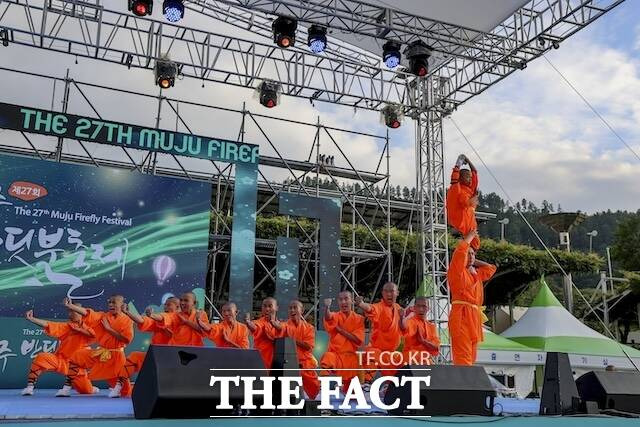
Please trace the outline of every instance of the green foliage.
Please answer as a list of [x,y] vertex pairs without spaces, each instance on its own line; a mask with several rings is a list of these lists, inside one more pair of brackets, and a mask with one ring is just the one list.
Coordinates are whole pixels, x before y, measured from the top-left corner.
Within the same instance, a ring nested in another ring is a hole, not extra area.
[[616,260],[622,269],[633,271],[640,271],[640,252],[638,249],[640,246],[640,215],[635,215],[620,222],[616,231],[612,251],[612,255]]

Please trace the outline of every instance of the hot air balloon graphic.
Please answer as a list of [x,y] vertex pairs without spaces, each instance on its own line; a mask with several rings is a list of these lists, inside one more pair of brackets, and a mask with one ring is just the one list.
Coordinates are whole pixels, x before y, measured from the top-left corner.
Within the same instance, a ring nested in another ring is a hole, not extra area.
[[153,271],[155,276],[157,280],[157,285],[162,286],[167,279],[174,274],[176,269],[176,264],[174,259],[166,255],[162,255],[155,258],[153,262]]

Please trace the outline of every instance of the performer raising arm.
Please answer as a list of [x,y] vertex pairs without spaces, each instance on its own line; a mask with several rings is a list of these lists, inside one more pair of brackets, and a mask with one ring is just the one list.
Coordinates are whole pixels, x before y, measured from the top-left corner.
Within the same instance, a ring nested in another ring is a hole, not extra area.
[[364,311],[365,315],[371,322],[371,334],[368,346],[365,349],[363,362],[367,369],[365,373],[365,382],[370,384],[378,368],[381,372],[385,376],[393,375],[399,366],[399,365],[381,362],[381,356],[382,352],[395,352],[400,344],[402,333],[400,327],[404,311],[400,305],[396,303],[398,295],[398,288],[396,284],[392,282],[388,282],[383,286],[382,293],[382,298],[380,302],[373,304],[369,304],[364,302],[361,296],[356,297],[356,305]]
[[404,359],[404,364],[431,365],[431,356],[436,356],[439,352],[440,343],[435,324],[427,320],[428,306],[428,302],[426,297],[416,297],[412,312],[408,316],[403,318],[402,324],[401,328],[403,332],[405,340],[403,351]]
[[261,308],[261,317],[253,322],[249,313],[245,313],[245,323],[252,334],[254,339],[254,348],[258,350],[262,359],[266,369],[271,369],[274,355],[274,339],[284,336],[284,331],[275,328],[276,320],[276,314],[278,310],[278,305],[276,300],[272,297],[268,297],[263,300]]
[[204,346],[203,342],[204,332],[200,326],[198,320],[208,324],[208,317],[204,311],[196,309],[196,295],[191,292],[187,292],[181,295],[179,304],[181,310],[177,312],[163,314],[151,313],[149,316],[171,331],[172,336],[168,344],[179,346]]
[[496,270],[495,266],[475,258],[475,251],[469,244],[478,236],[475,230],[470,232],[458,243],[453,254],[447,275],[448,282],[451,298],[451,309],[449,317],[449,330],[451,341],[453,361],[454,365],[471,365],[476,361],[478,343],[483,341],[483,333],[482,324],[487,320],[482,307],[484,296],[483,282],[488,281],[494,274]]
[[83,316],[85,323],[95,331],[95,340],[100,346],[96,349],[81,349],[75,352],[70,361],[67,381],[58,394],[65,396],[70,394],[71,385],[79,374],[81,369],[89,369],[89,380],[110,380],[115,384],[109,393],[109,397],[120,397],[123,384],[128,381],[128,376],[124,368],[125,360],[124,347],[130,343],[133,338],[132,320],[121,311],[124,303],[124,297],[120,295],[113,295],[107,301],[108,310],[104,312],[95,311],[72,303],[68,297],[63,301],[67,308]]
[[353,302],[352,293],[348,291],[338,293],[338,301],[339,311],[335,313],[330,311],[332,299],[327,299],[323,302],[325,307],[324,328],[329,335],[329,343],[327,352],[323,355],[320,361],[320,366],[331,374],[335,374],[343,378],[343,390],[347,390],[352,379],[358,376],[360,366],[356,352],[363,344],[365,332],[364,325],[364,317],[356,313],[353,309]]
[[249,349],[248,328],[247,326],[237,321],[236,317],[238,312],[236,304],[228,301],[222,308],[221,312],[223,319],[221,323],[215,324],[205,323],[198,319],[199,325],[204,332],[208,334],[209,339],[215,343],[218,348],[234,348]]
[[[478,188],[478,177],[477,170],[471,162],[465,155],[461,154],[458,158],[451,175],[451,184],[447,192],[446,202],[447,216],[448,223],[460,232],[463,236],[474,230],[477,230],[477,224],[475,216],[475,212],[478,202],[477,190]],[[477,234],[470,243],[476,252],[480,246],[480,241]],[[470,169],[460,169],[465,163],[468,164]]]
[[[34,317],[33,310],[29,310],[25,316],[27,320],[43,328],[45,333],[59,341],[56,351],[52,353],[39,352],[32,363],[27,379],[27,387],[22,391],[22,395],[30,396],[34,394],[34,388],[38,378],[42,373],[53,371],[65,376],[68,376],[69,360],[75,352],[88,346],[95,339],[95,333],[91,328],[84,324],[82,316],[74,311],[69,310],[69,322],[54,322],[42,320]],[[99,391],[97,387],[93,387],[85,372],[75,378],[72,384],[73,388],[81,394],[93,394]]]

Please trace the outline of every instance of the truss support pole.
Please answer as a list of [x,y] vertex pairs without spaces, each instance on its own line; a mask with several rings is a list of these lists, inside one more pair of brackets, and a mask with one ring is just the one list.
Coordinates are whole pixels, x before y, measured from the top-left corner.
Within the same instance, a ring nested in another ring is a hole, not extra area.
[[[69,70],[67,67],[64,83],[63,95],[62,106],[62,112],[67,113],[69,101],[70,91],[70,87]],[[56,147],[56,151],[55,158],[56,162],[60,162],[61,160],[63,148],[64,138],[59,136]]]
[[[417,265],[419,285],[426,280],[428,291],[431,296],[431,314],[441,337],[446,329],[450,303],[446,277],[449,261],[445,203],[446,189],[445,184],[443,122],[444,114],[441,109],[432,107],[440,104],[442,95],[446,94],[448,89],[448,80],[430,77],[429,79],[419,79],[414,87],[417,103],[421,112],[415,117],[416,129],[416,170],[418,213],[418,261]],[[441,345],[439,362],[451,362],[450,345]]]

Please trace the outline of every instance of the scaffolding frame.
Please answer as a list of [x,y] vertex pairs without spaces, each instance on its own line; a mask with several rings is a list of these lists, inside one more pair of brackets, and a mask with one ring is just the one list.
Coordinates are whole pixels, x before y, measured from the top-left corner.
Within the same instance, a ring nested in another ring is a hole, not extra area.
[[[220,34],[162,22],[108,9],[98,0],[0,0],[0,30],[6,30],[6,42],[138,68],[151,69],[158,58],[167,53],[178,63],[181,75],[241,87],[255,87],[261,79],[279,81],[286,95],[362,109],[379,110],[389,103],[401,105],[406,115],[414,119],[419,218],[416,232],[420,234],[420,263],[422,276],[434,280],[438,310],[435,318],[441,327],[445,325],[448,311],[448,293],[445,281],[448,264],[446,218],[444,207],[445,182],[444,177],[442,119],[466,102],[542,55],[620,4],[625,0],[531,0],[491,31],[484,32],[445,23],[357,0],[192,0],[188,10],[252,34],[244,38],[234,35]],[[276,48],[272,43],[269,22],[278,14],[288,15],[306,24],[324,25],[331,29],[381,40],[393,39],[406,43],[419,38],[431,45],[436,53],[427,78],[415,78],[403,69],[389,70],[371,53],[332,39],[332,47],[319,56],[298,46],[288,50]],[[319,174],[319,168],[308,162],[299,165]],[[189,171],[172,171],[179,176]]]

